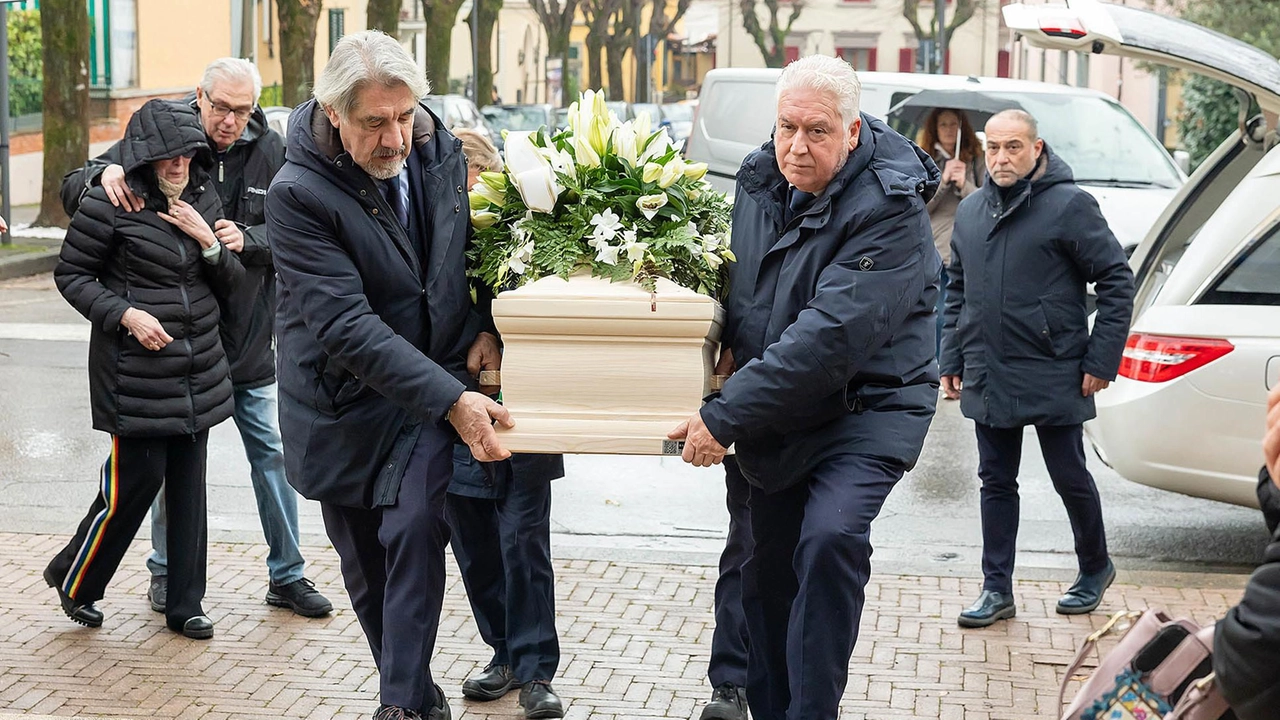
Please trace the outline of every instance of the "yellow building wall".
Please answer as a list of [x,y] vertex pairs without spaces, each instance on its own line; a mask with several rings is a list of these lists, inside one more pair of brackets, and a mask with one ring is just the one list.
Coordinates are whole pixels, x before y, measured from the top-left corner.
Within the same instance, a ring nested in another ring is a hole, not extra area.
[[180,88],[194,88],[208,63],[215,58],[226,56],[231,50],[231,17],[229,3],[204,0],[137,0],[138,89],[159,91]]

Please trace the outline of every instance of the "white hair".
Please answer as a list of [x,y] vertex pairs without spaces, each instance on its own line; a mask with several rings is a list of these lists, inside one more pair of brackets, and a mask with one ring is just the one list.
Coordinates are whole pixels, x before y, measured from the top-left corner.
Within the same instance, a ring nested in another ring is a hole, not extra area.
[[321,106],[333,109],[342,118],[347,118],[354,107],[358,92],[366,86],[374,83],[389,87],[406,86],[417,100],[430,93],[430,85],[423,72],[400,43],[383,32],[368,30],[344,36],[337,44],[328,62],[315,83],[312,93]]
[[851,125],[859,118],[861,85],[856,72],[846,61],[832,56],[822,55],[809,55],[796,60],[785,67],[776,85],[777,98],[791,90],[808,89],[828,94],[836,100],[845,126]]
[[259,71],[253,63],[245,59],[230,57],[223,57],[215,60],[207,65],[200,82],[200,86],[207,97],[212,91],[214,85],[222,81],[234,82],[241,81],[250,81],[253,87],[253,103],[258,103],[262,89],[262,81]]

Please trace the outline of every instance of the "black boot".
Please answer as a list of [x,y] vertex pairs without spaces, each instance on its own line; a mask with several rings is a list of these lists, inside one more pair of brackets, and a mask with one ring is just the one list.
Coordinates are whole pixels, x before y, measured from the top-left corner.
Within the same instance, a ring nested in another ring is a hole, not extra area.
[[745,688],[729,683],[725,683],[714,689],[712,699],[704,708],[700,716],[700,720],[747,720],[748,705],[746,695]]
[[509,665],[489,665],[484,671],[465,680],[462,686],[462,693],[467,698],[480,701],[489,701],[501,698],[508,692],[521,684],[513,675]]
[[1079,573],[1075,582],[1059,600],[1056,607],[1057,613],[1070,615],[1075,614],[1083,614],[1091,612],[1098,607],[1105,591],[1116,578],[1116,570],[1109,559],[1106,567],[1097,573],[1089,574]]
[[533,681],[523,685],[519,698],[519,705],[524,709],[524,717],[530,720],[557,718],[564,718],[564,710],[562,701],[551,687],[549,682],[543,681]]
[[91,603],[79,603],[64,592],[56,578],[47,567],[42,576],[48,585],[56,590],[59,596],[62,608],[67,616],[75,622],[88,627],[97,628],[102,625],[104,618],[103,614]]
[[961,627],[972,628],[987,627],[1000,620],[1014,617],[1016,613],[1016,606],[1013,595],[984,589],[978,599],[968,608],[959,614],[958,623]]

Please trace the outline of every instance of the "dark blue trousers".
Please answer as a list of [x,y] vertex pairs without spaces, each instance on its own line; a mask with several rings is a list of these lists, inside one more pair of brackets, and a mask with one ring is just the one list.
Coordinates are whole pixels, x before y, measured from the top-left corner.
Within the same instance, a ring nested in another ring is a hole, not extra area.
[[808,481],[769,495],[752,485],[748,503],[755,550],[743,569],[743,603],[749,632],[748,701],[754,720],[836,720],[857,635],[870,571],[870,526],[890,491],[906,470],[902,464],[881,458],[851,454],[834,456],[818,464]]
[[328,535],[340,559],[340,566],[354,610],[369,643],[380,677],[380,698],[382,703],[421,711],[437,703],[429,664],[434,649],[445,587],[445,549],[450,537],[444,515],[445,493],[452,474],[452,437],[439,427],[424,427],[410,458],[394,505],[370,509],[351,508],[324,503],[320,504]]
[[[981,514],[983,533],[983,557],[984,589],[1011,594],[1020,508],[1017,479],[1021,457],[1023,428],[997,428],[975,423],[979,454],[979,475],[981,482]],[[1037,426],[1036,430],[1042,452],[1053,486],[1063,501],[1073,531],[1075,551],[1081,573],[1096,573],[1107,567],[1108,555],[1100,499],[1095,482],[1087,469],[1082,424],[1061,426]]]
[[742,603],[742,566],[751,555],[752,544],[748,505],[750,486],[742,475],[735,456],[727,455],[724,462],[727,495],[726,502],[730,518],[726,544],[719,561],[719,576],[715,587],[714,604],[715,627],[712,638],[712,648],[707,677],[714,687],[729,683],[744,688],[747,683],[747,628]]
[[[492,665],[510,665],[516,678],[525,683],[535,680],[551,681],[557,673],[560,655],[555,619],[554,579],[550,551],[550,523],[551,491],[549,479],[514,476],[508,481],[506,494],[500,498],[477,498],[448,493],[447,516],[452,529],[452,546],[481,637],[494,651]],[[503,463],[500,470],[510,473],[511,463]]]

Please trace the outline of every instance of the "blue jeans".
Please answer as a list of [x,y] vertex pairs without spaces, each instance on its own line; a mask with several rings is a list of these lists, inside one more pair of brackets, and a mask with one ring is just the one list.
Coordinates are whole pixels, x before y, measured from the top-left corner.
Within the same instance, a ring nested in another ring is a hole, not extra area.
[[[264,535],[269,548],[267,563],[270,581],[276,585],[285,585],[304,577],[304,560],[300,551],[296,493],[286,480],[277,410],[277,385],[273,383],[262,387],[234,391],[234,421],[240,433],[251,470],[251,478]],[[152,552],[146,562],[152,575],[167,575],[166,511],[164,493],[160,493],[152,506]]]

